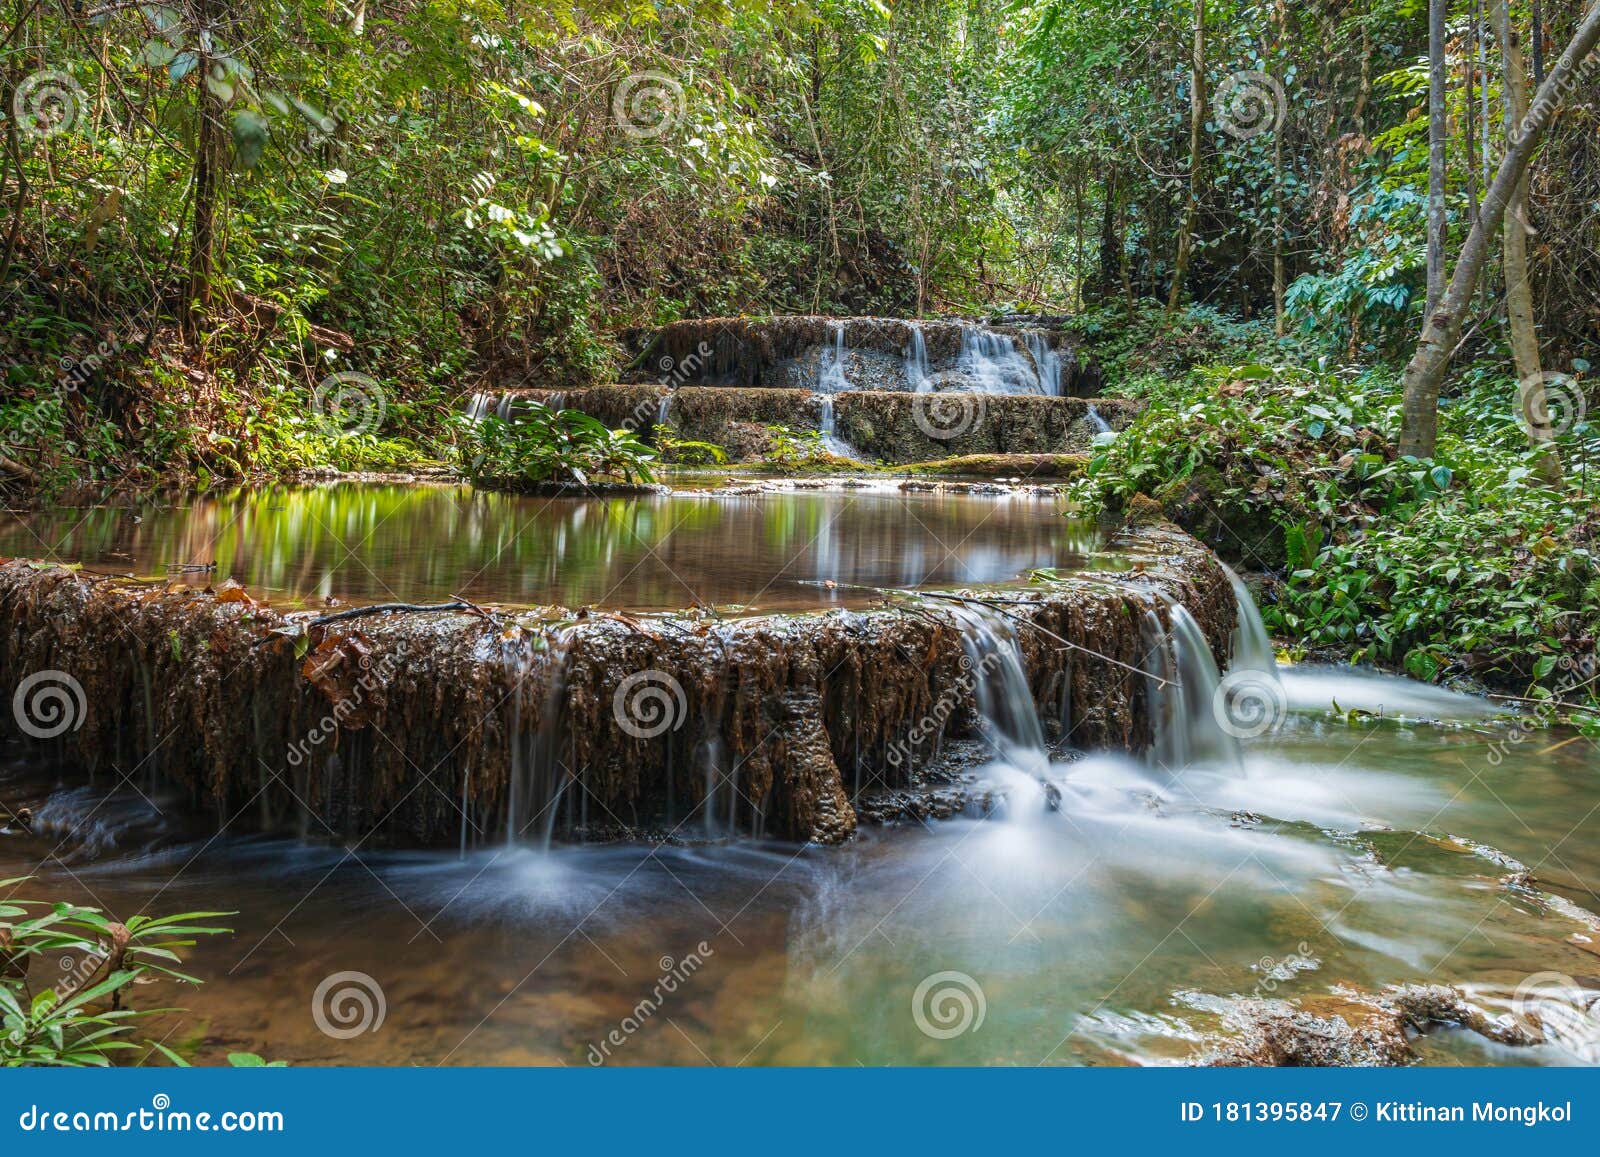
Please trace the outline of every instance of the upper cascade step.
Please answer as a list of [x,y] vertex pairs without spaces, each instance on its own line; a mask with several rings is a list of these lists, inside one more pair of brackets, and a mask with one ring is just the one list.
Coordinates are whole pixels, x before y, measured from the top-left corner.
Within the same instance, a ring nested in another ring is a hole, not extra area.
[[654,330],[630,330],[621,335],[631,357],[623,381],[730,387],[795,388],[827,393],[864,390],[1098,397],[1102,380],[1097,367],[1080,359],[1059,318],[1008,314],[1005,325],[960,319],[915,320],[863,317],[792,316],[767,318],[717,318],[679,321]]

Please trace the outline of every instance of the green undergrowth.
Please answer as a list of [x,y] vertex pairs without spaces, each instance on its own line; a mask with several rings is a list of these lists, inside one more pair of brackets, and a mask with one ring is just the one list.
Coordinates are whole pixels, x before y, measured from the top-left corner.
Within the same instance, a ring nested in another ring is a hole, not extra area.
[[1399,456],[1394,450],[1402,393],[1393,371],[1252,364],[1208,367],[1170,380],[1140,379],[1125,390],[1149,403],[1135,422],[1095,456],[1088,468],[1102,502],[1113,510],[1127,510],[1142,494],[1246,569],[1269,573],[1268,628],[1308,648],[1333,648],[1353,658],[1393,664],[1424,680],[1467,675],[1539,696],[1594,701],[1596,632],[1600,625],[1600,571],[1595,563],[1600,517],[1592,476],[1600,464],[1595,429],[1581,420],[1558,440],[1566,480],[1551,486],[1515,417],[1516,384],[1489,370],[1472,369],[1442,409],[1438,451],[1431,461]]
[[166,346],[168,352],[151,354],[134,347],[100,350],[81,335],[35,332],[24,357],[10,356],[0,366],[0,454],[13,465],[0,471],[0,482],[46,496],[71,487],[137,492],[176,486],[205,488],[214,482],[282,476],[308,467],[331,466],[344,470],[379,471],[447,461],[455,454],[459,387],[346,373],[331,359],[313,371],[281,359],[282,349],[266,348],[243,374],[208,368]]
[[508,422],[492,415],[461,424],[463,469],[474,482],[509,479],[519,483],[559,483],[586,486],[593,482],[653,483],[656,451],[628,430],[613,430],[595,418],[574,409],[555,410],[537,402],[520,406]]

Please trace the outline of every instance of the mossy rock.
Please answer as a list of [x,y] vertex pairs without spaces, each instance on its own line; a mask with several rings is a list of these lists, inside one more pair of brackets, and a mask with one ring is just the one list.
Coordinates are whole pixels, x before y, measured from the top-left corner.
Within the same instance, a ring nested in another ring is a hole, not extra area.
[[1080,454],[980,454],[960,456],[913,464],[908,467],[911,472],[930,475],[988,477],[1015,477],[1025,479],[1070,479],[1082,477],[1087,467],[1088,456]]
[[1225,559],[1251,570],[1281,570],[1286,562],[1284,531],[1271,510],[1229,494],[1230,486],[1214,467],[1202,465],[1186,478],[1175,481],[1157,491],[1155,498],[1170,519],[1209,546]]

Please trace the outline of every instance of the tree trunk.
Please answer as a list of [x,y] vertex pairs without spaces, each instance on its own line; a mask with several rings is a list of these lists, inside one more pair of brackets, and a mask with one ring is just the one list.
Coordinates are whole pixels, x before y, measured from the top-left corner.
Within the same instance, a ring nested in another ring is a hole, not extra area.
[[[216,239],[216,216],[223,175],[221,103],[212,93],[209,81],[214,58],[209,51],[200,50],[194,74],[197,87],[197,106],[196,152],[193,173],[193,208],[188,285],[188,301],[184,316],[184,328],[191,337],[198,335],[210,310]],[[198,5],[197,27],[209,36],[214,34],[213,8],[209,2]]]
[[[1273,197],[1272,256],[1274,323],[1274,335],[1282,339],[1286,332],[1285,307],[1286,283],[1286,271],[1284,255],[1284,183],[1283,178],[1285,125],[1280,124],[1275,127],[1273,146]],[[1285,51],[1288,43],[1286,9],[1283,0],[1277,0],[1275,11],[1280,53]]]
[[1119,275],[1121,245],[1117,231],[1118,209],[1118,191],[1117,170],[1111,166],[1106,172],[1102,187],[1102,215],[1098,259],[1099,267],[1096,290],[1097,300],[1108,300],[1114,295]]
[[[1555,436],[1550,424],[1541,368],[1532,289],[1528,279],[1526,214],[1529,179],[1525,170],[1512,190],[1502,235],[1502,261],[1506,292],[1507,323],[1514,364],[1519,383],[1519,405],[1523,407],[1529,439],[1544,451],[1540,457],[1542,472],[1551,483],[1561,482],[1561,462],[1552,444]],[[1507,0],[1490,0],[1490,15],[1501,50],[1505,75],[1504,96],[1506,133],[1509,140],[1527,113],[1529,97],[1522,49],[1509,15]]]
[[1494,179],[1485,193],[1480,222],[1474,226],[1463,247],[1451,280],[1438,309],[1427,319],[1417,348],[1405,371],[1401,453],[1430,458],[1435,451],[1437,432],[1437,403],[1442,383],[1463,328],[1464,315],[1487,258],[1489,242],[1502,225],[1507,206],[1555,112],[1562,96],[1571,91],[1581,79],[1574,75],[1600,39],[1600,2],[1588,10],[1573,38],[1537,92],[1530,109],[1511,137]]
[[1429,0],[1429,170],[1427,236],[1427,294],[1424,321],[1431,316],[1439,304],[1444,288],[1444,265],[1447,236],[1446,202],[1445,198],[1447,125],[1446,94],[1448,79],[1446,64],[1446,24],[1448,16],[1448,0]]
[[1185,215],[1179,237],[1167,307],[1169,317],[1176,311],[1188,272],[1193,236],[1198,227],[1201,180],[1201,150],[1205,100],[1204,87],[1204,0],[1194,0],[1194,20],[1191,85],[1190,136],[1190,176]]

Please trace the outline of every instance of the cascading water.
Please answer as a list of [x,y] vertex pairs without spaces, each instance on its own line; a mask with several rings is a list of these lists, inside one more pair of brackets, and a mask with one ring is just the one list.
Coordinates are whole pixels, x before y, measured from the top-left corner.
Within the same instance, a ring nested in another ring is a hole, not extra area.
[[1092,403],[1087,406],[1086,415],[1097,433],[1105,433],[1110,432],[1111,428]]
[[905,375],[910,389],[916,392],[927,392],[932,388],[929,384],[930,369],[925,337],[922,327],[919,323],[911,322],[909,326],[910,335],[905,355]]
[[1232,569],[1223,564],[1223,569],[1230,583],[1234,595],[1237,617],[1237,624],[1231,639],[1230,673],[1247,670],[1258,672],[1275,682],[1280,680],[1274,651],[1259,610],[1243,581]]
[[1149,760],[1155,766],[1173,773],[1200,761],[1242,772],[1242,757],[1237,738],[1224,727],[1219,689],[1223,683],[1202,630],[1182,605],[1169,605],[1170,626],[1164,626],[1154,609],[1145,612],[1141,632],[1146,657],[1147,695],[1152,732]]
[[834,396],[830,393],[820,393],[818,397],[820,409],[819,428],[824,448],[828,453],[837,457],[856,459],[861,455],[846,441],[837,435]]
[[833,394],[853,388],[846,375],[846,352],[844,328],[840,322],[829,322],[832,339],[831,344],[820,352],[818,365],[817,394],[820,408],[819,428],[825,451],[837,457],[856,459],[861,457],[848,442],[837,435]]
[[536,730],[523,727],[521,689],[509,696],[506,722],[511,750],[506,815],[506,843],[522,844],[537,830],[540,849],[548,850],[551,845],[562,797],[574,776],[564,759],[567,658],[571,635],[567,629],[554,632],[546,649],[538,650],[521,638],[507,641],[505,660],[515,668],[519,685],[539,670],[544,672],[544,698]]
[[846,351],[844,327],[841,322],[831,321],[828,326],[832,336],[829,345],[821,350],[819,354],[817,383],[816,388],[819,393],[831,394],[852,389],[846,374]]
[[1011,620],[997,611],[974,604],[956,604],[948,610],[961,629],[963,647],[983,736],[1004,762],[1038,780],[1046,780],[1050,771],[1050,757],[1029,683],[1016,630]]
[[1030,330],[1025,333],[1024,342],[1034,362],[1040,392],[1048,396],[1060,396],[1063,365],[1063,360],[1059,351],[1051,348],[1047,334],[1042,331]]
[[486,392],[475,392],[469,401],[466,413],[468,420],[475,423],[481,421],[487,414],[494,404],[494,395]]
[[670,411],[674,395],[670,391],[663,394],[658,403],[655,421],[656,428],[666,427],[669,423]]
[[957,366],[972,382],[974,392],[994,394],[1025,394],[1042,392],[1041,380],[1032,361],[1019,348],[1011,335],[972,325],[962,327],[962,344]]

